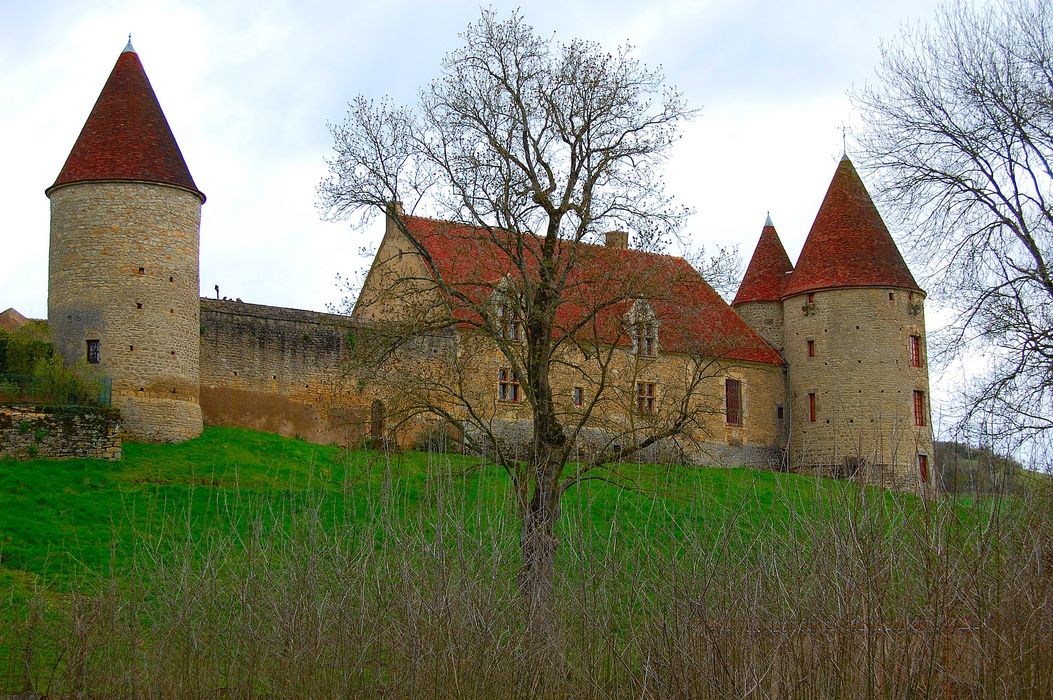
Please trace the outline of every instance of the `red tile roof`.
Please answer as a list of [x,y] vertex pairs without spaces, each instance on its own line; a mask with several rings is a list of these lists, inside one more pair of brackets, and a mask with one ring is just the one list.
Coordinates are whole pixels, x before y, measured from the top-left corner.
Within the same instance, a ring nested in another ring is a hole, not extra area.
[[815,290],[844,287],[894,287],[920,291],[864,185],[847,155],[839,163],[793,272],[783,292],[783,298]]
[[58,177],[47,193],[61,185],[87,181],[135,181],[168,184],[189,190],[206,199],[194,182],[137,54],[129,49],[121,53],[78,137]]
[[788,277],[786,273],[794,269],[775,228],[769,221],[762,229],[760,238],[732,304],[734,306],[750,302],[776,302],[781,299],[784,286]]
[[[559,251],[560,264],[569,269],[563,302],[557,311],[555,335],[572,334],[620,345],[631,345],[624,323],[635,298],[645,298],[659,321],[659,346],[668,352],[699,352],[709,356],[782,365],[780,355],[755,333],[683,258],[602,246],[561,244]],[[474,306],[485,301],[508,273],[513,281],[521,280],[500,233],[492,234],[485,229],[414,216],[404,216],[407,228],[423,247],[442,280],[469,299],[467,303],[447,294],[453,317],[471,325],[481,320]],[[530,235],[524,238],[527,277],[535,280],[543,239]],[[569,256],[577,256],[573,263],[568,263]],[[509,234],[507,243],[517,240]]]

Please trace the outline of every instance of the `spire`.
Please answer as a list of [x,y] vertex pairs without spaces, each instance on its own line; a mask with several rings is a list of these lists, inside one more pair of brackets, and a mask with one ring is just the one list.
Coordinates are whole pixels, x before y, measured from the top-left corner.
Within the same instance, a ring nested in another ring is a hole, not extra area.
[[820,289],[850,287],[893,287],[921,291],[911,274],[853,164],[847,155],[841,159],[804,245],[796,266],[783,293],[784,297]]
[[794,269],[768,213],[767,217],[758,243],[732,305],[736,306],[744,303],[766,301],[778,301],[781,297],[786,273]]
[[67,159],[55,182],[45,193],[49,194],[55,187],[85,181],[133,181],[166,184],[190,190],[199,196],[203,202],[205,198],[195,184],[137,54],[132,47],[129,39],[128,45],[118,58]]
[[126,45],[122,53],[127,52],[135,53],[135,50],[132,44],[131,37],[131,32],[128,35],[128,40]]

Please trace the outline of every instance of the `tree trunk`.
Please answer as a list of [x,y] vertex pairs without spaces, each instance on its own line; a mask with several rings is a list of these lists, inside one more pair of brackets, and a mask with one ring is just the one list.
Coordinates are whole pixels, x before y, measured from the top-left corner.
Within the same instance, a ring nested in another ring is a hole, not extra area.
[[526,600],[530,619],[548,617],[551,607],[554,579],[557,542],[554,532],[555,522],[558,517],[558,498],[553,489],[539,484],[522,514],[521,538],[522,564],[520,575],[520,588]]

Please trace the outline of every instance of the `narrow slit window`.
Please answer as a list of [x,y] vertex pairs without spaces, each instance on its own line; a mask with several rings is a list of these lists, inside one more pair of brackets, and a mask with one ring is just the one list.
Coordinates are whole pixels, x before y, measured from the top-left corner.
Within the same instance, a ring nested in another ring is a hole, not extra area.
[[926,426],[925,405],[925,392],[917,390],[913,391],[913,404],[914,422],[916,426]]
[[728,425],[741,426],[743,417],[742,404],[741,381],[736,379],[725,379],[726,417],[726,422]]
[[809,422],[816,422],[817,418],[816,403],[816,393],[808,393],[808,406]]
[[814,303],[815,296],[814,292],[811,292],[807,293],[807,303]]
[[916,335],[910,335],[910,358],[911,366],[916,367],[921,367],[921,351],[920,336]]
[[919,474],[920,478],[923,483],[929,483],[928,455],[919,452],[917,456],[918,462]]
[[808,357],[815,357],[816,353],[815,352],[815,341],[810,338],[807,342],[807,351]]
[[573,390],[573,405],[577,408],[583,407],[584,401],[584,392],[583,387],[577,386]]

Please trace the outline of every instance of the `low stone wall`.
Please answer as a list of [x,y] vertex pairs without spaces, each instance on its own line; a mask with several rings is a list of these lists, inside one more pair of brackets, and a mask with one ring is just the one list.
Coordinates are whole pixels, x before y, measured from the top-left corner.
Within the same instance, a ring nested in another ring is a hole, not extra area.
[[119,411],[108,408],[29,407],[10,406],[0,408],[0,456],[21,459],[46,458],[59,459],[86,458],[116,460],[121,458]]

